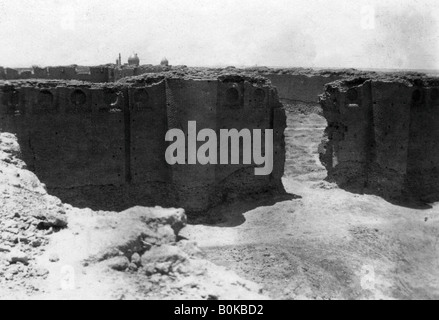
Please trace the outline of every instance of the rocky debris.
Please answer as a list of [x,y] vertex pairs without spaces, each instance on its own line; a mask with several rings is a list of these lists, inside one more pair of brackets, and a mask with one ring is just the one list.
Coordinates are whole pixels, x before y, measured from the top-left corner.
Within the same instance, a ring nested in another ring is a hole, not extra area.
[[[180,240],[178,235],[180,231],[186,224],[186,216],[183,209],[172,209],[137,207],[119,213],[105,212],[99,213],[88,211],[81,214],[75,213],[75,217],[69,215],[69,229],[75,234],[76,248],[87,248],[82,252],[76,252],[80,258],[85,271],[99,275],[115,273],[114,277],[124,280],[123,293],[115,292],[113,298],[130,299],[206,299],[210,298],[231,299],[240,298],[244,299],[263,298],[259,287],[253,283],[245,281],[226,269],[218,267],[203,259],[203,253],[194,242],[186,240]],[[62,233],[57,235],[56,241],[62,248]],[[60,260],[69,258],[68,253],[60,253]],[[87,236],[86,230],[90,230],[94,234]],[[74,232],[77,228],[82,232]]]
[[189,256],[185,253],[179,248],[175,246],[163,245],[165,246],[155,247],[148,251],[143,255],[141,259],[141,263],[147,275],[151,275],[155,273],[165,274],[169,274],[172,272],[181,272],[181,269],[177,268],[181,266],[187,264],[189,260]]
[[0,246],[0,253],[5,252],[10,252],[11,248],[9,246],[1,245]]
[[196,242],[187,240],[182,240],[177,243],[178,247],[192,258],[203,258],[205,257],[205,253],[199,248]]
[[321,107],[318,103],[302,102],[297,102],[291,103],[291,101],[280,99],[283,104],[287,112],[291,114],[304,115],[308,115],[312,114],[323,115],[323,112]]
[[10,264],[23,263],[21,264],[27,265],[29,261],[29,258],[27,254],[17,249],[13,249],[9,254],[7,259]]
[[133,257],[136,259],[136,253],[140,256],[145,252],[153,247],[176,242],[179,232],[186,222],[186,216],[183,209],[165,209],[158,207],[154,208],[136,207],[120,213],[116,213],[108,212],[104,214],[88,217],[84,217],[87,221],[87,226],[83,227],[93,229],[93,243],[88,245],[89,252],[87,257],[84,257],[84,264],[90,264],[107,260],[111,258],[123,255],[129,259]]
[[58,255],[59,254],[51,254],[49,257],[49,261],[53,263],[55,263],[59,261],[60,259]]
[[67,226],[67,221],[61,201],[47,194],[45,187],[34,174],[27,170],[25,164],[19,159],[20,149],[14,134],[0,132],[0,276],[0,287],[7,285],[15,288],[19,284],[31,293],[40,290],[24,280],[26,279],[39,278],[45,278],[48,274],[47,270],[38,266],[35,259],[45,253],[45,248],[49,242],[50,234]]
[[93,244],[88,246],[88,256],[84,260],[84,265],[90,265],[96,263],[103,262],[112,269],[123,271],[129,268],[132,263],[131,269],[135,269],[134,266],[141,267],[148,254],[161,252],[166,249],[173,251],[180,250],[176,245],[178,242],[178,235],[180,231],[186,224],[186,216],[183,209],[164,209],[159,207],[153,208],[142,207],[138,206],[120,213],[107,213],[89,218],[86,227],[94,230],[94,239]]
[[[167,225],[171,227],[176,235],[183,229],[187,221],[185,213],[183,209],[177,209],[173,214],[169,214],[169,211],[161,210],[150,210],[149,215],[142,215],[141,219],[145,224],[158,226],[159,225]],[[145,209],[141,207],[136,207],[129,209],[123,213],[131,215],[141,214]]]
[[40,213],[34,216],[36,218],[42,221],[38,223],[37,228],[40,229],[47,230],[54,229],[58,230],[61,229],[66,228],[68,224],[67,219],[64,212],[60,210],[56,213],[42,214]]
[[105,262],[109,268],[110,268],[117,271],[123,271],[127,270],[130,265],[130,262],[128,258],[124,256],[117,256],[119,257],[115,257],[111,258]]
[[131,257],[131,263],[135,264],[137,267],[141,266],[142,260],[141,261],[141,257],[138,253],[134,253]]

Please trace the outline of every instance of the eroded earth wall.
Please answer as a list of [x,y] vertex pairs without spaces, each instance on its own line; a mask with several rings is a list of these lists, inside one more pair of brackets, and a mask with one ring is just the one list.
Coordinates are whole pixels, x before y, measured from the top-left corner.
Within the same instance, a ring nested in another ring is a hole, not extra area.
[[321,159],[328,171],[329,178],[335,181],[341,186],[356,192],[370,192],[391,199],[407,199],[411,198],[428,202],[439,200],[439,79],[421,77],[400,76],[391,78],[359,78],[335,82],[326,86],[325,92],[320,99],[328,125],[326,136],[321,149]]
[[[239,196],[269,192],[283,192],[281,178],[283,174],[285,157],[284,131],[286,124],[285,113],[274,89],[266,79],[238,76],[202,77],[190,79],[161,74],[153,76],[141,77],[113,84],[94,84],[79,82],[43,81],[13,81],[0,83],[0,130],[17,134],[21,148],[22,158],[52,193],[68,203],[82,207],[105,210],[120,210],[137,205],[150,206],[154,205],[184,207],[189,213],[201,212],[225,200]],[[255,176],[254,165],[168,165],[165,159],[165,152],[170,143],[165,141],[166,131],[176,128],[188,134],[188,121],[196,121],[198,131],[205,128],[215,129],[219,138],[219,129],[274,129],[274,170],[269,176]]]

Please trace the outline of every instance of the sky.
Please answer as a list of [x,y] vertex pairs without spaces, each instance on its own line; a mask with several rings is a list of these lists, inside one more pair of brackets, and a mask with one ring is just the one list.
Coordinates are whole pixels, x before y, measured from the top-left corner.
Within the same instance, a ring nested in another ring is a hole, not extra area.
[[172,65],[205,66],[255,66],[294,67],[401,69],[439,69],[439,1],[433,0],[163,0],[0,0],[0,65],[11,67],[43,66],[76,64],[91,65],[114,63],[120,52],[124,62],[134,52],[138,53],[142,64],[157,64],[166,56]]

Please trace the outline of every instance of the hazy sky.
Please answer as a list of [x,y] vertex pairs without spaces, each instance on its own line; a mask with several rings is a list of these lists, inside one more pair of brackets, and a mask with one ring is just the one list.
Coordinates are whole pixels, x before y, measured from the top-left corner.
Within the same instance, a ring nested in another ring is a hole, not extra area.
[[173,65],[183,64],[191,66],[246,65],[329,67],[439,69],[439,1],[433,0],[197,0],[0,0],[0,65],[17,67],[37,64],[42,66],[75,64],[92,65],[114,62],[121,51],[124,62],[132,52],[138,52],[142,64],[158,64],[165,55]]

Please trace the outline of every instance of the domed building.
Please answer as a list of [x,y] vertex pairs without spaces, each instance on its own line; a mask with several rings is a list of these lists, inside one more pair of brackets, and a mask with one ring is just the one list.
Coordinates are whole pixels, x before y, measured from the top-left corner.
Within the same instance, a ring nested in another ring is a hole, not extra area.
[[169,66],[169,60],[168,62],[167,58],[163,58],[160,64],[162,66],[167,66],[165,67]]
[[135,55],[129,57],[128,60],[128,64],[131,66],[139,66],[140,64],[140,60],[137,54],[133,54]]

